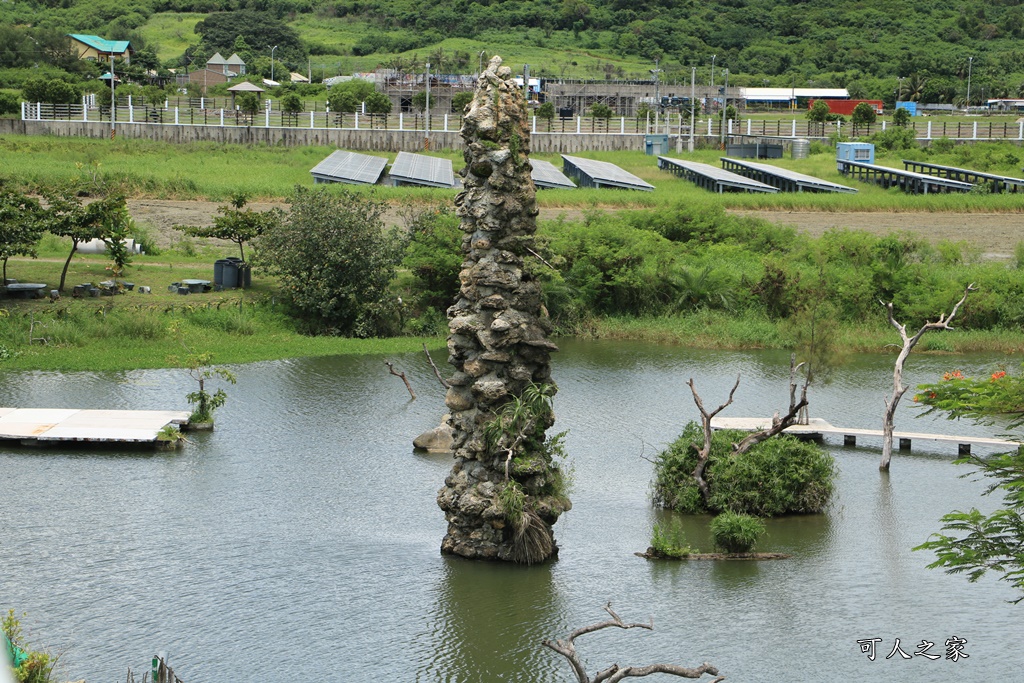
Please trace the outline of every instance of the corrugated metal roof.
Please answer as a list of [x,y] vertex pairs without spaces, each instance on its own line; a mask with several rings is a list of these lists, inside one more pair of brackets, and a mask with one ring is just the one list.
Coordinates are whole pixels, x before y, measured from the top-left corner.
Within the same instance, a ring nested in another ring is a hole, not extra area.
[[94,35],[82,34],[67,34],[72,38],[100,52],[116,54],[122,54],[130,49],[130,45],[129,41],[110,41]]
[[843,88],[747,88],[740,88],[741,98],[764,101],[787,101],[795,97],[806,98],[849,98],[848,90]]
[[227,57],[226,63],[230,65],[245,65],[245,62],[241,59],[237,53],[233,53],[228,59]]
[[208,58],[207,64],[223,65],[228,63],[219,52],[216,52],[209,60]]

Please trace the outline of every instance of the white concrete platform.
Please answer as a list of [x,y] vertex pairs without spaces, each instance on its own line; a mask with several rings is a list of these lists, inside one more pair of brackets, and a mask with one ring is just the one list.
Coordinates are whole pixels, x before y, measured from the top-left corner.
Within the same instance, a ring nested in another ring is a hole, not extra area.
[[70,409],[28,409],[0,408],[0,440],[17,440],[21,442],[49,442],[60,441],[114,443],[140,443],[155,442],[161,429],[170,424],[184,425],[188,423],[189,411],[92,410]]
[[[954,443],[958,445],[961,453],[968,453],[971,445],[1011,448],[1022,446],[1018,442],[988,437],[958,436],[911,432],[895,431],[893,435],[894,440],[899,440],[900,450],[908,450],[912,440],[927,440],[946,443]],[[837,427],[820,418],[811,418],[808,425],[794,425],[786,429],[785,433],[808,436],[843,435],[846,445],[855,445],[857,437],[882,437],[882,430]],[[714,417],[712,421],[712,429],[729,429],[753,432],[770,428],[772,423],[771,418],[734,418]]]

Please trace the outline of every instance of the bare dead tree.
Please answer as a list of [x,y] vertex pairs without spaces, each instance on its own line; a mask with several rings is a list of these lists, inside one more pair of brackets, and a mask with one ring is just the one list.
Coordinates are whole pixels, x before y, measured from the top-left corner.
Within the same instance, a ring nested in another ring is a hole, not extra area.
[[880,302],[886,309],[889,323],[899,332],[903,344],[894,366],[892,395],[885,399],[885,410],[883,418],[883,444],[882,457],[879,467],[880,471],[889,471],[891,458],[894,427],[894,415],[899,402],[908,388],[902,384],[902,375],[905,363],[909,355],[920,339],[927,332],[933,330],[948,330],[953,329],[950,324],[970,293],[977,289],[972,282],[966,288],[962,297],[954,306],[948,317],[941,313],[936,322],[926,322],[912,338],[908,336],[905,325],[899,323],[894,319],[893,303]]
[[791,355],[790,379],[789,383],[790,393],[790,406],[787,414],[780,418],[774,419],[771,428],[752,433],[733,446],[736,455],[744,453],[757,444],[780,433],[790,426],[796,423],[802,409],[808,404],[807,397],[807,392],[810,381],[810,373],[806,376],[800,392],[800,400],[797,402],[797,391],[798,385],[797,376],[803,363],[796,364],[796,353]]
[[715,683],[724,680],[725,676],[719,676],[717,668],[706,662],[697,667],[692,668],[669,664],[655,664],[638,667],[631,666],[621,667],[616,664],[597,672],[591,680],[575,648],[575,639],[582,635],[611,627],[624,629],[641,628],[653,631],[653,620],[646,624],[640,623],[626,623],[613,611],[610,602],[603,607],[613,619],[573,630],[565,639],[541,641],[543,645],[566,657],[575,673],[578,683],[615,683],[627,677],[643,677],[657,673],[664,673],[683,678],[696,679],[702,677],[705,673],[717,677],[709,683]]
[[686,384],[690,387],[696,405],[701,415],[701,421],[704,438],[703,446],[699,449],[695,443],[691,445],[697,452],[698,457],[696,466],[692,474],[697,484],[705,503],[710,503],[710,489],[703,475],[710,455],[713,430],[711,424],[712,419],[725,408],[732,403],[734,396],[740,382],[739,374],[735,383],[730,392],[726,401],[713,411],[709,412],[705,409],[701,398],[697,392],[691,377]]
[[450,388],[449,383],[443,379],[427,348],[427,346],[424,342],[423,348],[424,353],[435,375],[442,386],[446,389]]
[[392,363],[388,361],[383,361],[388,368],[390,374],[399,377],[404,383],[410,395],[412,400],[415,400],[417,397],[404,372],[396,372]]

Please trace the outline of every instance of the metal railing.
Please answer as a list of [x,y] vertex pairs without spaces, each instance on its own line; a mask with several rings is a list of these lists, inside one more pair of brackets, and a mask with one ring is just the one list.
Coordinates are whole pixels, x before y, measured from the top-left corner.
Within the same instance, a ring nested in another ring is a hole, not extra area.
[[[101,122],[126,123],[152,125],[410,131],[459,132],[462,122],[462,115],[409,113],[387,114],[341,113],[318,111],[291,113],[268,109],[250,113],[228,108],[164,107],[119,105],[114,108],[22,102],[21,120]],[[777,138],[803,138],[826,139],[832,136],[863,137],[892,128],[893,124],[884,122],[868,125],[856,125],[845,122],[812,122],[805,119],[779,120],[761,120],[750,118],[726,121],[725,131],[718,117],[696,121],[694,137],[707,138],[747,136]],[[688,116],[670,113],[662,116],[600,118],[587,116],[548,119],[530,117],[531,132],[535,134],[580,135],[647,135],[657,133],[686,136],[690,134]],[[973,122],[928,120],[913,122],[907,126],[919,141],[946,138],[963,141],[974,140],[1001,140],[1024,141],[1024,122]]]

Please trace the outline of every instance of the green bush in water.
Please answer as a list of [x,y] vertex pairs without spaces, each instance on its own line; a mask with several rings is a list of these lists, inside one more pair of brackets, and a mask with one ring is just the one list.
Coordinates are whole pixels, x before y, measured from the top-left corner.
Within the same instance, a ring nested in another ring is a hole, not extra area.
[[712,540],[716,547],[728,553],[750,553],[760,536],[764,534],[766,528],[759,518],[747,515],[726,511],[715,517],[711,524],[710,529]]
[[690,422],[679,437],[657,456],[655,463],[654,502],[662,507],[692,514],[729,510],[764,517],[795,513],[816,513],[822,511],[828,503],[834,488],[833,482],[836,471],[833,458],[816,444],[799,440],[789,435],[780,435],[759,443],[742,455],[735,455],[731,444],[740,441],[745,433],[721,429],[713,434],[711,453],[704,475],[711,492],[710,503],[705,502],[692,475],[697,463],[697,451],[695,447],[703,444],[703,434],[699,423]]

